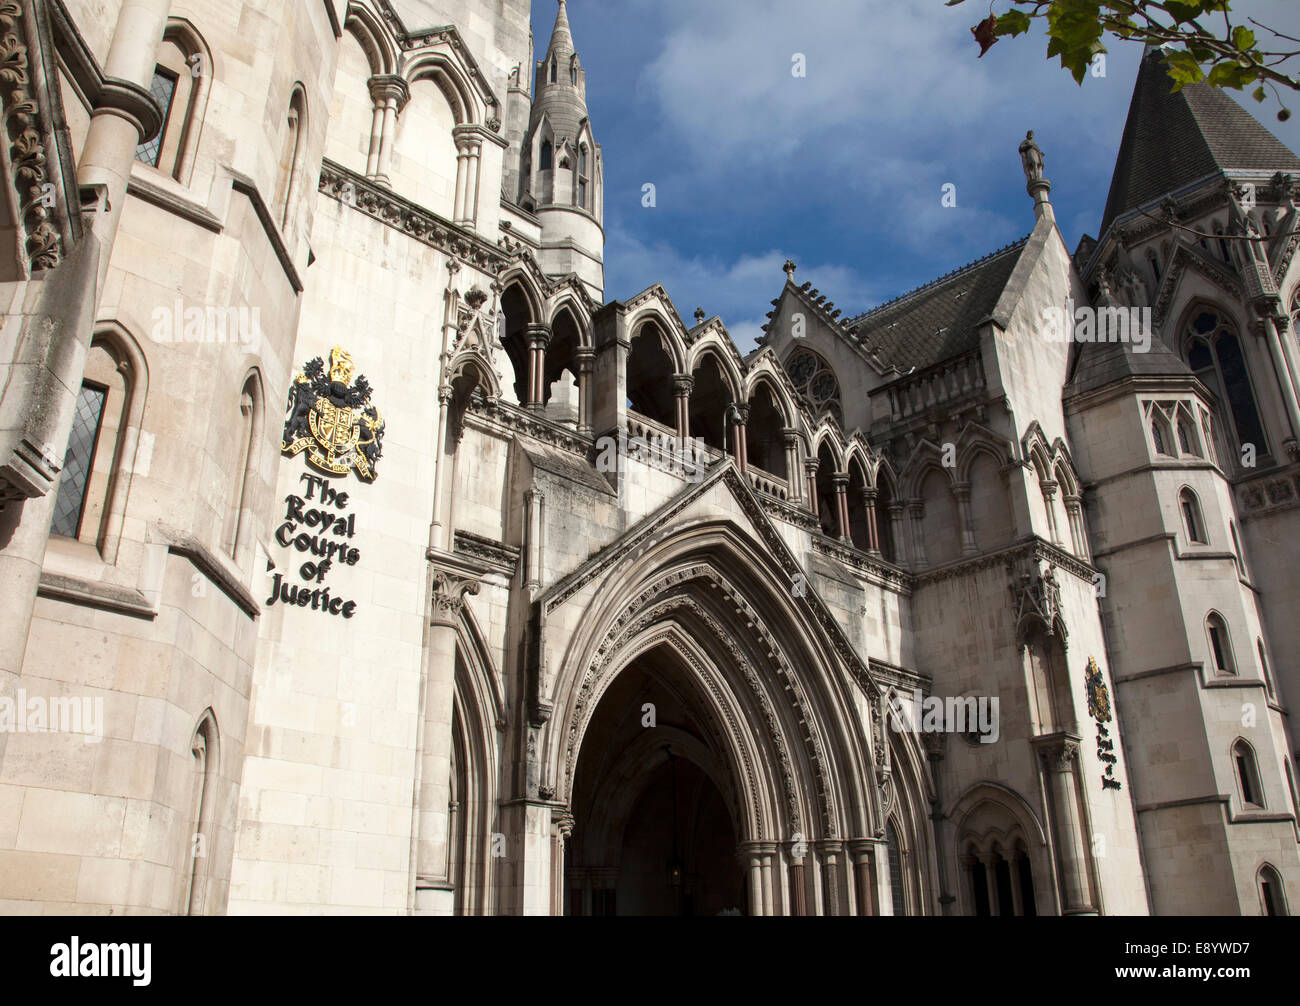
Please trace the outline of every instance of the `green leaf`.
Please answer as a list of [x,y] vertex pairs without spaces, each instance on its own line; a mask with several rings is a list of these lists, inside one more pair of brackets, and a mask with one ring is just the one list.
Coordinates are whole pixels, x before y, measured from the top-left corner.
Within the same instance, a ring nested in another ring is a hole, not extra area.
[[1000,36],[1009,35],[1013,37],[1029,31],[1032,25],[1031,17],[1019,10],[1010,10],[1002,15],[997,19],[996,34]]
[[1166,52],[1165,60],[1168,75],[1175,84],[1173,91],[1179,91],[1186,83],[1194,83],[1203,80],[1204,74],[1197,60],[1189,52],[1176,50]]
[[1252,50],[1255,45],[1255,36],[1253,32],[1241,26],[1233,28],[1232,41],[1238,50],[1245,52]]
[[1252,97],[1258,102],[1263,102],[1266,98],[1266,93],[1264,87],[1259,87],[1252,93]]
[[1193,20],[1203,12],[1199,4],[1179,2],[1179,0],[1167,0],[1163,5],[1166,11],[1179,22],[1188,22]]

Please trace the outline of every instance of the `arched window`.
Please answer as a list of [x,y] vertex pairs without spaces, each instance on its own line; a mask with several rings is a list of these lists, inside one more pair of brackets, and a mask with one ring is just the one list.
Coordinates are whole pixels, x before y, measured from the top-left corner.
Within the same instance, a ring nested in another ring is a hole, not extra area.
[[1235,522],[1230,520],[1229,524],[1232,541],[1235,560],[1239,575],[1243,577],[1247,575],[1244,562],[1244,557],[1241,548],[1235,524]]
[[549,140],[545,140],[542,145],[539,161],[539,170],[546,171],[552,169],[553,155],[553,149]]
[[576,205],[583,208],[588,208],[587,201],[588,180],[587,171],[587,147],[583,144],[579,149],[579,154],[577,162],[577,176],[575,188],[575,197]]
[[209,48],[191,23],[179,17],[168,21],[156,58],[156,64],[150,90],[162,113],[162,128],[156,137],[137,146],[136,159],[173,177],[184,184],[189,184],[214,70]]
[[1194,492],[1188,487],[1184,487],[1179,494],[1179,499],[1185,532],[1190,543],[1199,544],[1208,544],[1208,539],[1205,530],[1198,501]]
[[1284,766],[1289,795],[1291,803],[1291,809],[1298,837],[1300,837],[1300,796],[1297,792],[1295,779],[1290,759],[1284,756]]
[[106,563],[115,561],[144,407],[146,375],[144,359],[133,339],[116,325],[111,330],[96,332],[86,359],[82,386],[78,394],[51,521],[51,534],[97,547]]
[[139,144],[136,151],[136,159],[153,167],[159,167],[159,160],[163,144],[167,136],[167,129],[170,122],[171,112],[177,89],[180,74],[160,64],[156,66],[150,86],[150,93],[162,112],[162,128],[156,136]]
[[1274,683],[1262,638],[1257,638],[1257,648],[1261,669],[1266,685],[1267,692],[1270,698],[1275,695]]
[[87,493],[96,455],[108,393],[108,389],[90,381],[84,381],[77,397],[72,426],[59,483],[51,525],[51,533],[71,538],[79,538],[87,499]]
[[1258,873],[1258,884],[1261,907],[1261,914],[1265,916],[1285,916],[1290,915],[1287,907],[1284,888],[1279,874],[1271,865],[1265,864],[1260,869]]
[[577,68],[576,62],[571,64],[570,69],[570,73],[571,83],[576,86],[578,79],[578,68]]
[[1214,311],[1200,311],[1190,324],[1190,337],[1186,345],[1186,356],[1189,367],[1214,394],[1231,418],[1239,446],[1252,444],[1256,455],[1268,454],[1268,449],[1246,363],[1238,338],[1228,321]]
[[816,353],[806,348],[798,348],[786,361],[786,369],[796,390],[808,401],[815,415],[819,415],[824,410],[828,409],[843,429],[844,422],[840,399],[840,388],[834,372],[826,361]]
[[208,909],[209,865],[214,855],[216,783],[219,767],[219,749],[216,725],[212,712],[208,709],[203,716],[192,738],[191,747],[192,762],[191,799],[188,833],[184,835],[185,845],[182,874],[185,878],[184,894],[181,904],[181,915],[204,915]]
[[257,477],[258,447],[261,437],[262,423],[261,388],[259,376],[254,372],[248,376],[241,390],[238,406],[237,437],[232,438],[237,455],[230,473],[235,491],[231,496],[223,543],[226,550],[237,562],[242,560],[249,531],[249,520],[254,504],[254,491]]
[[1162,426],[1157,420],[1153,420],[1151,426],[1152,437],[1155,450],[1157,454],[1169,455],[1169,451],[1166,446],[1164,436],[1162,432]]
[[1149,403],[1150,427],[1153,447],[1156,454],[1172,457],[1176,455],[1176,451],[1172,429],[1166,407],[1158,403]]
[[550,64],[549,83],[556,83],[558,79],[558,63],[553,58]]
[[1212,612],[1206,619],[1206,628],[1214,669],[1218,674],[1235,675],[1236,671],[1232,653],[1230,639],[1226,624],[1219,614]]
[[1232,750],[1233,761],[1239,788],[1239,794],[1244,809],[1264,809],[1265,801],[1254,752],[1250,745],[1242,738],[1234,743]]
[[306,124],[306,99],[305,92],[301,85],[296,85],[291,97],[286,117],[286,131],[282,141],[276,191],[276,206],[280,209],[279,216],[281,228],[286,228],[291,212],[302,162]]
[[1189,416],[1184,411],[1180,406],[1177,422],[1177,429],[1179,449],[1184,456],[1203,457],[1200,449],[1194,424]]

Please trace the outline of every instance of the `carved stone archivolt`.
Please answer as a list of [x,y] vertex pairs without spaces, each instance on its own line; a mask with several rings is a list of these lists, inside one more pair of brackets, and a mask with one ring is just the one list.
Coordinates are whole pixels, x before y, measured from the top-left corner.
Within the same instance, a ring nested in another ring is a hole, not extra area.
[[[761,712],[763,724],[776,757],[783,790],[788,825],[793,832],[803,829],[799,786],[781,720],[753,663],[733,634],[698,599],[680,589],[693,581],[704,581],[710,589],[717,590],[755,634],[756,650],[769,654],[769,664],[793,706],[796,720],[803,725],[802,743],[808,753],[824,836],[833,837],[837,834],[834,793],[823,739],[813,725],[816,721],[802,685],[781,647],[763,626],[757,614],[730,584],[707,564],[697,564],[672,571],[643,590],[618,617],[596,649],[583,676],[567,727],[564,763],[565,793],[571,789],[582,737],[601,693],[623,665],[614,661],[638,637],[658,623],[670,620],[683,611],[706,626],[709,636],[724,646],[734,667],[742,675]],[[758,774],[738,740],[744,731],[708,673],[696,666],[698,680],[713,693],[717,706],[724,711],[751,792],[758,792]]]
[[58,264],[66,250],[54,217],[55,202],[50,197],[56,187],[50,183],[52,165],[48,163],[46,138],[51,128],[37,98],[31,74],[35,60],[28,43],[31,15],[20,0],[4,0],[0,5],[0,112],[3,116],[7,145],[4,159],[9,183],[16,198],[16,220],[22,232],[27,265],[30,272],[48,270]]

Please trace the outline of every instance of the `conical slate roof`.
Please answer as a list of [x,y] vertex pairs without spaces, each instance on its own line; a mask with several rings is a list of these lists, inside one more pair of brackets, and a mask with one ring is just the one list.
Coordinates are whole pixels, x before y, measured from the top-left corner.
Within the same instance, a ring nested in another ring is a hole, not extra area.
[[1167,347],[1161,339],[1152,335],[1147,353],[1138,352],[1132,343],[1113,342],[1084,343],[1079,345],[1073,366],[1073,372],[1067,384],[1067,394],[1081,394],[1107,386],[1129,377],[1191,376],[1191,371],[1183,361]]
[[1160,198],[1208,175],[1229,170],[1300,172],[1300,158],[1267,130],[1255,117],[1224,91],[1204,83],[1189,84],[1173,94],[1161,51],[1154,47],[1141,61],[1101,226],[1102,236],[1116,217]]
[[[554,29],[545,57],[540,61],[535,98],[530,118],[530,133],[544,115],[548,121],[557,141],[566,140],[571,144],[576,143],[583,121],[589,117],[582,86],[571,79],[570,70],[576,51],[564,0],[560,0]],[[549,68],[553,59],[557,65],[558,71],[555,84],[549,81]]]
[[559,0],[559,4],[557,16],[547,53],[548,57],[554,55],[561,58],[573,55],[576,51],[567,14],[565,0]]

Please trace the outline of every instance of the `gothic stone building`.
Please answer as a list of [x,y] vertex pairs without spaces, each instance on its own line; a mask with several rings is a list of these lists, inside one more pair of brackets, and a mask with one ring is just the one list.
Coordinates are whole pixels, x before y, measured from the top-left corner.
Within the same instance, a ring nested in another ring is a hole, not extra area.
[[[1028,237],[869,312],[849,318],[787,266],[762,344],[743,356],[718,317],[683,319],[659,284],[623,302],[603,300],[604,163],[564,2],[537,60],[525,0],[18,0],[0,5],[6,247],[0,254],[0,909],[9,913],[778,914],[1281,914],[1300,906],[1294,741],[1286,705],[1300,700],[1297,240],[1300,160],[1228,97],[1200,85],[1170,95],[1157,53],[1143,59],[1100,231],[1070,253],[1055,222],[1040,148],[1023,144]],[[1155,332],[1149,343],[1052,339],[1046,321],[1075,306]]]

